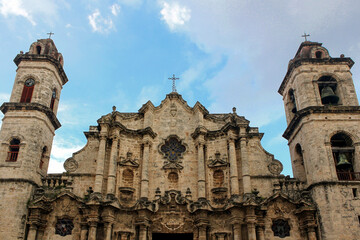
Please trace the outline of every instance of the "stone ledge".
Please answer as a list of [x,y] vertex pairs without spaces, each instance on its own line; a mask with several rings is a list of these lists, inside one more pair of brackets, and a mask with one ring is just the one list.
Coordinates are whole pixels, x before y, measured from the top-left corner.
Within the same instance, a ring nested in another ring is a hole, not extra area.
[[318,113],[356,113],[360,114],[360,106],[311,106],[298,111],[293,118],[285,131],[283,135],[284,138],[288,140],[295,129],[303,118],[311,114]]
[[48,117],[52,124],[55,129],[55,130],[62,126],[61,125],[53,111],[48,107],[45,106],[38,103],[24,103],[10,102],[6,102],[1,105],[0,109],[3,113],[5,115],[7,111],[12,110],[16,110],[14,111],[21,110],[28,110],[39,111],[43,113]]

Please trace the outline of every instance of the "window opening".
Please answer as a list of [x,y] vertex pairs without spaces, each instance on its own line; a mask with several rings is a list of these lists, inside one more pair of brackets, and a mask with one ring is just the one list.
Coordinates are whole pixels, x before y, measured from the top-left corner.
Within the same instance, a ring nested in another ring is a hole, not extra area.
[[50,102],[50,107],[53,111],[55,102],[56,96],[56,92],[55,88],[52,92],[51,103]]
[[71,219],[58,219],[56,224],[55,227],[55,234],[58,235],[62,236],[71,235],[74,227],[74,225]]
[[357,188],[352,188],[353,197],[356,198],[358,197]]
[[181,144],[175,137],[171,137],[170,139],[166,141],[164,145],[161,146],[161,150],[165,155],[165,156],[170,162],[174,162],[178,161],[182,154],[183,153],[184,153],[186,149],[184,145]]
[[40,54],[41,52],[41,46],[36,46],[36,50],[37,54]]
[[293,89],[290,89],[289,92],[289,97],[291,104],[291,111],[292,113],[296,113],[297,111],[296,102],[294,93]]
[[274,234],[274,236],[277,236],[281,238],[286,238],[284,237],[290,236],[290,227],[288,221],[281,219],[276,219],[278,220],[274,220],[272,226],[272,230]]
[[20,147],[20,140],[16,139],[12,139],[10,142],[10,144],[7,159],[6,161],[12,162],[16,162],[17,160]]
[[340,180],[356,180],[359,176],[355,175],[353,169],[353,162],[354,150],[353,143],[350,137],[343,133],[339,133],[334,135],[331,139],[331,145],[337,173],[339,181]]
[[315,55],[317,59],[321,59],[323,54],[322,55],[322,51],[316,51]]
[[327,105],[331,104],[334,105],[338,104],[339,100],[339,98],[336,93],[337,87],[337,81],[333,78],[330,76],[323,76],[318,80],[318,84],[319,90],[321,96],[321,100],[322,104]]
[[27,79],[25,82],[21,97],[20,102],[23,103],[30,103],[31,101],[32,96],[35,83],[36,82],[32,79]]
[[47,151],[47,147],[45,145],[42,150],[41,158],[40,161],[39,168],[42,169],[45,161],[45,156]]

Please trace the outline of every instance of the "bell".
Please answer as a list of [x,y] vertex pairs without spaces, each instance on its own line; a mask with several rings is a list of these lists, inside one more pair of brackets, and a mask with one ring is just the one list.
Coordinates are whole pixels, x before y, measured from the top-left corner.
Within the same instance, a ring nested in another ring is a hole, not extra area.
[[348,161],[347,156],[343,153],[339,153],[338,158],[338,163],[336,165],[337,168],[347,168],[352,166],[352,164]]
[[321,91],[321,99],[323,104],[337,104],[339,100],[339,97],[336,95],[335,94],[333,90],[330,86],[325,86]]

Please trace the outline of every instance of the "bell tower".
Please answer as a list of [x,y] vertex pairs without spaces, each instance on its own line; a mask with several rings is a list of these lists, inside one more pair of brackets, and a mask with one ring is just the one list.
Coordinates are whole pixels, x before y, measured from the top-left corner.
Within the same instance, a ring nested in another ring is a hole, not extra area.
[[63,59],[62,54],[58,52],[52,39],[41,39],[31,45],[28,53],[21,52],[15,57],[14,61],[17,66],[17,72],[9,102],[3,103],[0,108],[4,115],[0,133],[0,186],[1,190],[0,205],[0,239],[24,239],[25,233],[25,221],[27,217],[27,203],[33,191],[41,182],[41,178],[47,174],[50,154],[55,130],[61,126],[56,116],[61,91],[63,86],[68,80],[63,68]]
[[318,209],[320,228],[319,234],[325,239],[356,239],[360,234],[360,204],[357,200],[360,189],[360,109],[350,70],[354,63],[352,59],[342,56],[335,58],[331,57],[327,49],[323,47],[321,43],[305,41],[300,46],[294,58],[289,62],[288,70],[278,91],[283,97],[287,122],[287,128],[282,136],[288,140],[294,177],[305,182]]

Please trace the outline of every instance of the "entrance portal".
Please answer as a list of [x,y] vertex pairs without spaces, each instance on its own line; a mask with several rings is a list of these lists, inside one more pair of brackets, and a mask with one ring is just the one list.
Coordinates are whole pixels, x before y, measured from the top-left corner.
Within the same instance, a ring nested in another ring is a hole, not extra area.
[[152,240],[193,240],[193,233],[182,233],[176,234],[158,233],[153,233],[152,238]]

